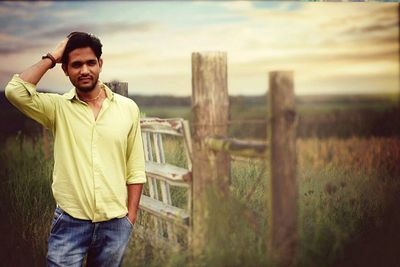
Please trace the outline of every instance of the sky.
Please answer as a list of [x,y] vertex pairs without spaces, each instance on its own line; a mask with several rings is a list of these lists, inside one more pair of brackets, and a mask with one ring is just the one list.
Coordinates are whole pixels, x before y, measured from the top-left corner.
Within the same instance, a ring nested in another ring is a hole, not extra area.
[[[398,3],[353,3],[311,2],[213,1],[181,2],[167,1],[159,2],[153,1],[137,2],[133,1],[39,2],[12,2],[0,2],[0,91],[4,88],[14,73],[19,73],[39,60],[43,54],[53,51],[57,44],[72,31],[87,31],[99,37],[103,45],[103,68],[100,77],[102,81],[120,80],[128,82],[130,94],[154,95],[159,94],[182,96],[191,95],[191,56],[193,52],[205,52],[222,51],[227,53],[228,63],[228,89],[230,95],[262,95],[268,90],[268,75],[269,71],[290,70],[294,71],[295,94],[332,94],[399,93],[399,32]],[[63,93],[73,88],[59,65],[47,72],[38,85],[39,89]]]

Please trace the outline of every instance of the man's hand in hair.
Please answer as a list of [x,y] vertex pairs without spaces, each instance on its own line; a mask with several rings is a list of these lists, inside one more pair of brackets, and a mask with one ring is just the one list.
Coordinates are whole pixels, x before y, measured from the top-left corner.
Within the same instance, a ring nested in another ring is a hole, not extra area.
[[51,54],[56,60],[57,63],[61,63],[62,59],[62,56],[64,52],[66,45],[69,39],[68,37],[64,39],[57,45],[55,50]]

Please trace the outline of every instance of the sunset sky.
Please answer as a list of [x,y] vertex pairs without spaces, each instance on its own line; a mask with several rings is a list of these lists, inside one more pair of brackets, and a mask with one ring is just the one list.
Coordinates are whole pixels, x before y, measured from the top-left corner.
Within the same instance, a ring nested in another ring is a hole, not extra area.
[[[87,31],[98,36],[102,40],[104,65],[100,80],[107,81],[115,79],[129,82],[129,92],[135,94],[191,95],[191,52],[226,51],[228,56],[228,81],[229,93],[233,95],[243,94],[254,95],[266,93],[268,83],[268,72],[278,70],[293,70],[295,74],[295,89],[297,94],[386,93],[397,93],[399,89],[399,41],[398,3],[354,3],[254,2],[223,1],[217,2],[206,1],[196,2],[133,2],[129,1],[119,2],[0,2],[0,85],[1,91],[14,73],[18,73],[38,61],[43,54],[53,50],[59,41],[72,31]],[[46,74],[39,84],[40,88],[62,93],[71,89],[71,84],[58,66]]]

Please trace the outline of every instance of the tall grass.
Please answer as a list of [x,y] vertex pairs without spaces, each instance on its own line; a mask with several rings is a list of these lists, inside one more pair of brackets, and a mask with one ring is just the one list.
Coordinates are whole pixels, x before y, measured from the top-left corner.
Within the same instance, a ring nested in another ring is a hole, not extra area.
[[[298,266],[331,266],[336,260],[341,258],[347,245],[361,234],[362,226],[367,223],[378,224],[387,206],[400,191],[400,138],[358,138],[342,139],[332,138],[327,140],[310,139],[298,140],[299,222],[299,250],[296,260]],[[230,194],[224,201],[213,202],[214,196],[212,190],[209,197],[210,202],[207,241],[199,266],[264,266],[269,264],[265,256],[266,248],[265,240],[268,230],[265,200],[268,187],[269,166],[258,160],[233,161]],[[54,203],[50,190],[52,161],[44,161],[40,143],[35,144],[19,137],[7,141],[1,148],[1,160],[5,174],[1,186],[1,209],[8,220],[2,223],[11,230],[5,235],[12,244],[8,250],[10,266],[19,260],[19,253],[30,251],[34,252],[29,257],[35,265],[43,265],[47,239]],[[134,234],[123,266],[184,266],[189,264],[188,253],[174,250],[160,251],[150,246],[146,241],[140,239]],[[177,145],[176,141],[171,140],[164,143],[168,162],[181,166],[186,165],[181,144]],[[172,196],[174,203],[183,207],[186,200],[186,192],[173,188]],[[142,222],[149,219],[142,213]]]
[[[346,246],[362,234],[364,224],[378,224],[387,206],[400,191],[399,168],[397,163],[400,159],[400,140],[395,138],[345,139],[332,138],[324,140],[312,139],[298,140],[299,217],[299,248],[296,261],[298,266],[329,266],[342,257]],[[269,264],[266,255],[266,237],[268,232],[266,202],[267,182],[269,174],[269,167],[256,159],[246,161],[237,161],[232,163],[231,194],[221,201],[210,190],[209,201],[207,243],[198,266],[265,266]],[[175,262],[188,264],[187,254],[179,255],[171,253],[156,261],[166,266],[182,266]],[[171,144],[167,151],[178,154],[180,148]]]
[[2,145],[1,149],[0,160],[2,164],[2,173],[0,191],[0,196],[2,219],[2,230],[3,244],[1,252],[2,256],[1,258],[3,266],[44,266],[47,246],[47,240],[50,227],[50,221],[55,207],[55,203],[51,191],[51,172],[53,163],[52,160],[45,160],[43,155],[41,143],[35,143],[21,135],[18,135],[14,138],[10,138]]
[[303,154],[299,157],[300,201],[300,242],[301,254],[299,260],[301,266],[326,266],[343,256],[345,246],[362,234],[359,230],[367,224],[378,224],[386,209],[400,192],[400,169],[398,163],[400,159],[400,140],[393,138],[375,138],[365,139],[353,138],[344,140],[332,138],[323,142],[313,139],[299,141],[300,152]]

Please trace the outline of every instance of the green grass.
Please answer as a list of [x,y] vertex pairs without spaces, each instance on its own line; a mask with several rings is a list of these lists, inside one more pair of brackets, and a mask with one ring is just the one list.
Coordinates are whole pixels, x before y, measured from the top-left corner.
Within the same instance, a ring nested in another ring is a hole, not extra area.
[[2,144],[0,158],[3,173],[1,181],[0,192],[0,196],[2,219],[2,235],[7,237],[2,247],[1,254],[2,263],[6,266],[44,266],[47,247],[47,239],[50,228],[50,222],[55,206],[51,191],[51,180],[52,160],[44,160],[41,143],[34,144],[29,140],[23,138],[23,136],[17,136],[16,138],[8,139],[6,143]]
[[348,243],[359,234],[358,230],[362,225],[364,220],[372,216],[379,218],[383,211],[385,202],[385,195],[377,193],[377,186],[384,187],[386,192],[390,187],[377,181],[376,176],[370,173],[356,174],[344,170],[338,166],[334,166],[325,169],[313,170],[305,176],[299,178],[303,181],[300,185],[300,248],[299,262],[301,266],[328,266],[342,256],[347,243]]
[[[344,165],[335,160],[335,155],[326,157],[336,146],[342,146],[341,151],[356,149],[336,141],[315,140],[315,144],[304,142],[299,144],[299,165],[298,169],[299,189],[299,252],[296,260],[298,266],[332,266],[334,262],[342,257],[347,245],[361,234],[362,227],[366,222],[378,224],[387,204],[400,189],[399,174],[396,168],[387,173],[371,167],[367,162],[377,158],[362,157],[362,151]],[[50,189],[51,181],[52,160],[44,161],[41,142],[35,143],[20,136],[9,140],[1,145],[0,157],[3,171],[0,192],[2,221],[3,246],[1,258],[5,266],[43,266],[45,261],[46,245],[54,204]],[[209,191],[209,215],[207,241],[200,266],[265,266],[269,261],[265,258],[266,244],[265,240],[268,231],[267,216],[270,212],[265,208],[267,187],[266,182],[269,176],[269,167],[257,160],[233,161],[230,194],[222,201],[216,202],[213,191]],[[186,266],[189,261],[188,253],[172,250],[163,252],[151,247],[145,240],[140,240],[134,234],[129,247],[124,266]],[[164,143],[168,162],[181,166],[186,166],[182,145],[173,140],[166,140]],[[184,207],[187,200],[186,190],[172,188],[172,200],[179,206]],[[395,141],[381,141],[391,145],[385,148],[391,153],[396,153]],[[149,217],[142,213],[139,222],[149,225]],[[364,140],[367,145],[378,146],[377,141]],[[327,143],[330,151],[323,152],[323,146]],[[396,165],[396,159],[388,161],[383,158],[381,162],[392,162]],[[357,167],[351,162],[360,162]],[[386,169],[391,166],[383,165]]]
[[[362,234],[362,229],[366,222],[374,224],[378,223],[388,203],[400,188],[400,181],[395,179],[394,173],[388,174],[381,169],[373,170],[367,165],[368,157],[361,158],[361,166],[352,166],[350,158],[347,165],[338,164],[323,152],[317,153],[324,157],[322,165],[315,164],[314,158],[308,154],[315,154],[316,150],[310,143],[300,144],[302,163],[299,167],[299,248],[297,260],[297,266],[331,266],[342,257],[347,246]],[[207,244],[200,262],[195,266],[265,266],[269,264],[265,257],[266,247],[265,240],[268,232],[267,215],[269,211],[265,208],[267,188],[266,182],[269,176],[269,167],[256,159],[246,161],[237,161],[232,163],[231,194],[222,201],[210,191],[208,197],[210,204],[208,212],[209,216],[207,238]],[[188,255],[171,253],[162,256],[158,255],[154,267],[161,262],[166,266],[182,266],[182,263],[188,264]],[[339,146],[343,149],[355,149],[337,141],[323,141],[313,141],[319,146],[328,142],[330,147]],[[169,144],[170,150],[174,155],[179,147]],[[132,266],[142,266],[139,258],[138,264]],[[369,145],[378,146],[373,141]],[[363,141],[368,144],[368,139]]]
[[[316,137],[321,138],[325,138],[337,136],[344,138],[348,138],[352,136],[361,136],[365,137],[376,136],[399,136],[400,125],[397,119],[399,115],[399,105],[395,98],[391,96],[378,96],[346,98],[340,97],[336,99],[332,97],[326,99],[319,97],[308,99],[307,98],[297,103],[296,109],[299,116],[298,136],[302,138]],[[266,135],[267,121],[267,108],[264,102],[247,103],[243,101],[232,101],[230,108],[230,115],[229,136],[241,138],[264,139]],[[144,106],[140,108],[147,117],[156,117],[165,118],[180,117],[191,121],[191,106],[170,106],[166,107],[148,106]]]
[[318,113],[329,113],[333,111],[346,111],[365,110],[369,110],[378,112],[382,112],[394,107],[396,104],[386,103],[356,103],[354,104],[342,103],[336,102],[338,103],[316,103],[306,104],[306,103],[298,105],[298,112],[301,114],[306,115]]

